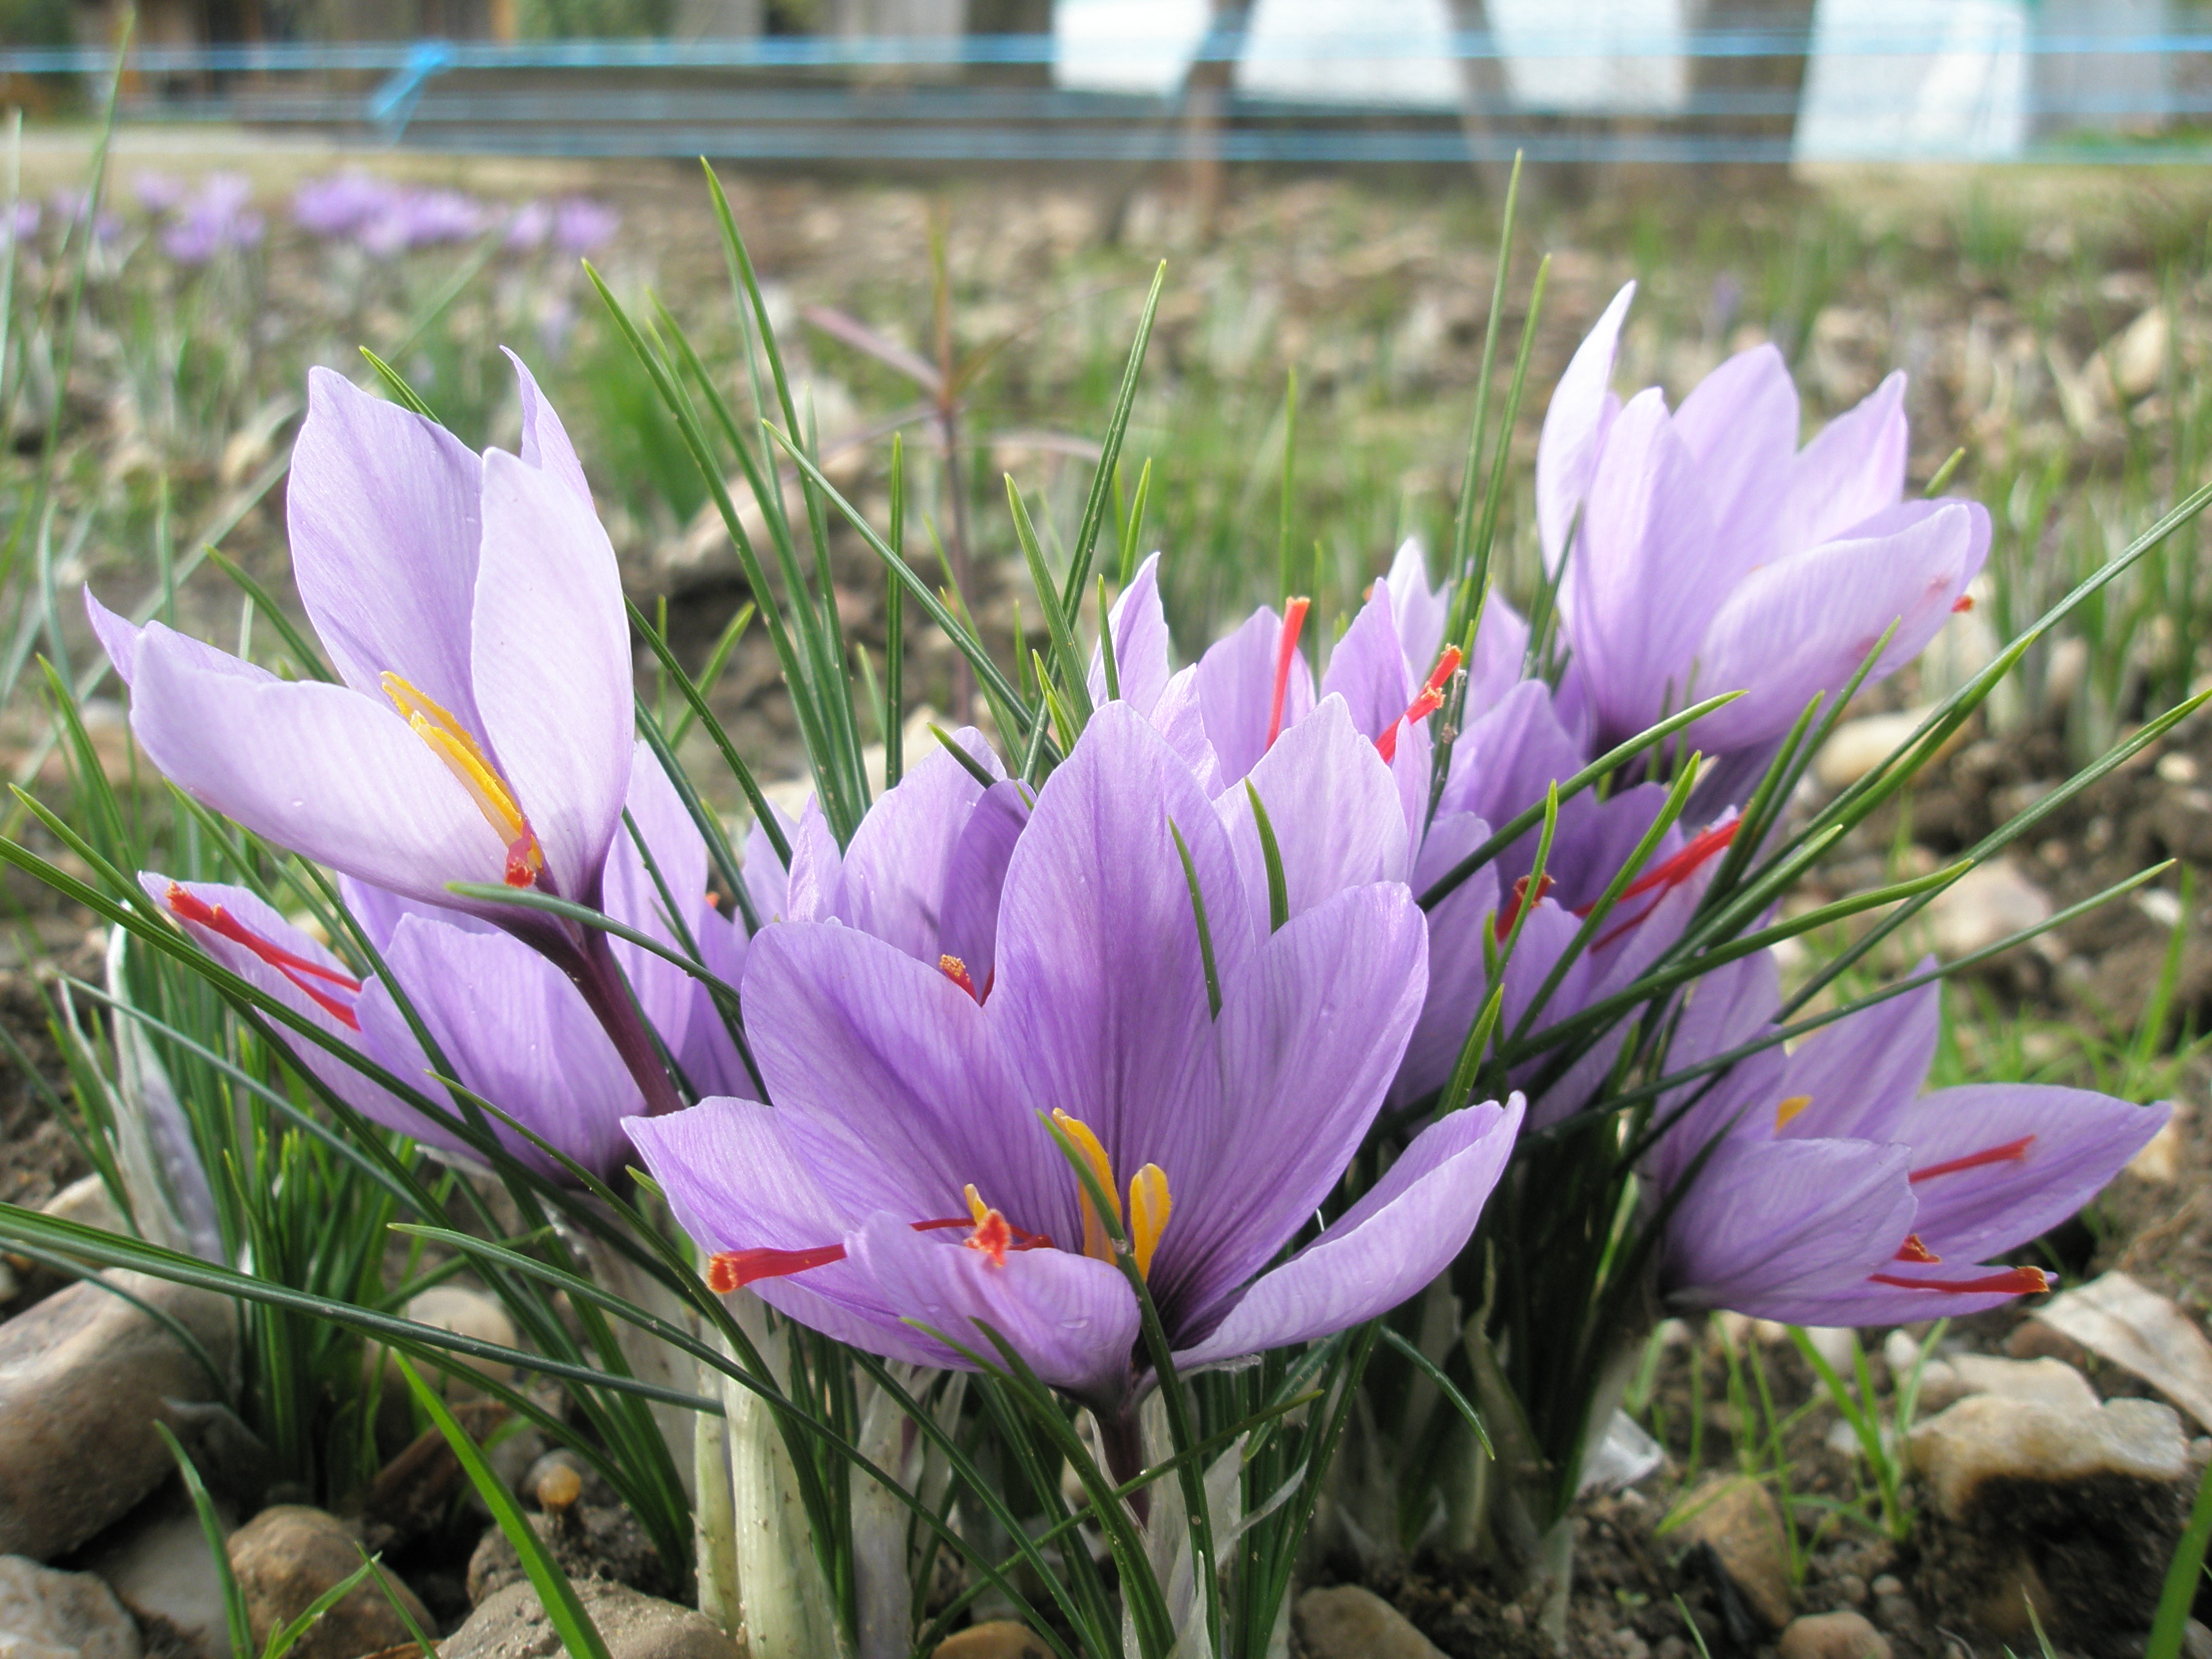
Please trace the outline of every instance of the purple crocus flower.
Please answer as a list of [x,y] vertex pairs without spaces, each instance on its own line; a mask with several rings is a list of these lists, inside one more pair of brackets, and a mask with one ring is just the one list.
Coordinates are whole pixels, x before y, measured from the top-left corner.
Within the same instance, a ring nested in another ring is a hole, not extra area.
[[588,198],[576,197],[562,199],[555,208],[551,235],[554,246],[562,253],[579,256],[590,253],[611,241],[621,228],[621,216],[617,209]]
[[[2050,1286],[2042,1269],[1991,1264],[2070,1216],[2100,1189],[2168,1119],[2166,1105],[2138,1106],[2084,1090],[2021,1085],[1977,1085],[1918,1094],[1938,1042],[1939,988],[1934,983],[1837,1021],[1787,1054],[1778,1046],[1739,1061],[1711,1085],[1689,1085],[1659,1106],[1664,1132],[1645,1168],[1656,1200],[1667,1202],[1660,1288],[1670,1307],[1724,1308],[1790,1323],[1835,1326],[1901,1323],[1980,1310]],[[1718,969],[1698,981],[1680,1020],[1668,1065],[1678,1070],[1745,1044],[1766,1030],[1780,1001],[1773,958],[1765,952]]]
[[1906,448],[1903,374],[1896,374],[1800,451],[1798,396],[1778,351],[1765,344],[1729,359],[1671,412],[1657,387],[1621,403],[1607,386],[1633,283],[1621,289],[1575,355],[1553,396],[1539,445],[1536,485],[1540,533],[1548,568],[1564,571],[1559,603],[1573,696],[1585,708],[1595,747],[1604,749],[1697,700],[1728,690],[1750,694],[1698,723],[1692,738],[1709,755],[1754,751],[1785,733],[1814,694],[1839,689],[1893,623],[1898,628],[1870,675],[1876,679],[1913,659],[1942,626],[1985,558],[1990,537],[1987,511],[1970,501],[1903,501]]
[[466,241],[479,234],[485,226],[485,208],[476,198],[452,190],[417,190],[398,192],[360,226],[357,234],[363,248],[380,258],[387,258],[422,246]]
[[298,227],[318,237],[331,238],[355,235],[386,210],[398,192],[395,185],[355,170],[302,183],[293,198],[292,216]]
[[[1272,933],[1248,808],[1218,811],[1192,768],[1135,708],[1106,704],[1007,837],[992,789],[949,765],[920,768],[878,805],[890,827],[862,858],[870,814],[838,870],[839,902],[864,922],[788,921],[754,938],[744,975],[747,1025],[774,1108],[721,1100],[628,1127],[688,1231],[712,1253],[719,1287],[748,1284],[788,1316],[873,1352],[933,1366],[967,1363],[920,1325],[990,1355],[979,1321],[1004,1334],[1039,1375],[1123,1426],[1145,1381],[1134,1297],[1041,1114],[1058,1123],[1115,1199],[1181,1364],[1205,1365],[1324,1335],[1385,1310],[1430,1279],[1463,1245],[1509,1152],[1520,1108],[1480,1107],[1450,1115],[1422,1134],[1358,1204],[1288,1262],[1270,1264],[1333,1188],[1373,1117],[1419,1009],[1425,976],[1422,923],[1402,884],[1364,878],[1375,841],[1403,831],[1385,770],[1337,708],[1300,781],[1360,808],[1361,831],[1347,836],[1319,812],[1277,818],[1294,915]],[[988,893],[988,973],[942,948]]]
[[[646,1107],[622,1056],[569,979],[542,955],[481,920],[344,879],[343,896],[393,980],[357,979],[341,960],[246,889],[143,873],[140,882],[154,902],[212,957],[326,1033],[435,1100],[441,1090],[392,989],[395,982],[427,1027],[458,1082],[598,1176],[614,1175],[632,1156],[621,1121]],[[694,997],[697,981],[658,956],[619,940],[615,946],[633,994],[669,1051],[720,1066],[721,1048],[735,1051],[716,1012]],[[640,754],[628,805],[671,894],[705,893],[704,843],[649,752]],[[300,1064],[368,1119],[466,1160],[476,1156],[464,1139],[323,1047],[285,1037]],[[609,862],[608,914],[674,949],[678,945],[657,885],[627,836]],[[488,1127],[510,1153],[551,1180],[567,1179],[560,1164],[515,1129],[494,1119]],[[712,967],[742,966],[742,942],[732,952],[709,940],[707,926],[718,920],[702,897],[687,924]],[[741,1066],[715,1074],[718,1093],[751,1093]]]
[[503,246],[507,251],[515,252],[533,252],[543,247],[552,233],[555,211],[550,204],[534,200],[526,204],[517,210],[509,223],[503,240]]
[[363,393],[327,369],[311,374],[309,411],[296,445],[288,506],[295,582],[341,684],[289,681],[155,623],[136,630],[86,595],[95,628],[133,695],[132,730],[150,759],[175,784],[257,834],[351,876],[427,903],[474,910],[513,928],[518,913],[454,898],[450,882],[505,883],[596,905],[632,767],[630,650],[616,563],[568,437],[518,359],[524,414],[521,453],[473,453],[433,422]]
[[166,214],[178,206],[186,196],[186,187],[183,180],[171,173],[143,169],[135,173],[131,184],[132,194],[141,208],[150,215]]
[[202,265],[222,252],[258,246],[266,227],[262,215],[250,208],[251,181],[235,173],[210,174],[196,193],[184,202],[176,219],[161,231],[162,249],[179,264]]

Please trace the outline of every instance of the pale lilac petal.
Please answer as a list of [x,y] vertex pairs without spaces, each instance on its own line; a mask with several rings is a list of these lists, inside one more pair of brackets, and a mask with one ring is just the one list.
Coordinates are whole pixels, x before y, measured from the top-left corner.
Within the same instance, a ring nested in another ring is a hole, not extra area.
[[1804,1322],[1823,1296],[1850,1289],[1888,1264],[1912,1227],[1914,1207],[1904,1148],[1857,1141],[1731,1139],[1696,1170],[1668,1222],[1661,1291],[1670,1306],[1687,1310],[1719,1308],[1789,1322]]
[[1715,532],[1698,469],[1668,415],[1662,395],[1656,387],[1630,400],[1613,425],[1591,485],[1583,530],[1562,581],[1561,623],[1577,656],[1603,737],[1630,736],[1704,693],[1714,677],[1705,672],[1692,684],[1692,655],[1720,597],[1708,574],[1715,553]]
[[1440,655],[1449,613],[1450,584],[1448,580],[1432,591],[1428,585],[1424,548],[1418,538],[1408,537],[1400,546],[1383,582],[1407,667],[1419,675]]
[[[1170,678],[1170,638],[1158,586],[1158,553],[1146,558],[1111,607],[1108,625],[1115,647],[1116,680],[1120,696],[1141,714],[1152,717]],[[1094,647],[1089,677],[1089,692],[1094,705],[1107,701],[1103,654]]]
[[[1209,649],[1197,665],[1196,687],[1207,737],[1220,763],[1222,781],[1231,785],[1244,777],[1267,748],[1275,670],[1284,625],[1282,617],[1271,607],[1262,607],[1231,634]],[[1315,705],[1314,686],[1308,659],[1303,647],[1294,653],[1286,681],[1280,726],[1285,730],[1304,718]]]
[[1006,991],[1004,983],[984,1010],[942,972],[871,936],[835,923],[790,923],[766,929],[750,942],[743,988],[748,1034],[772,1103],[787,1116],[786,1133],[815,1163],[818,1180],[848,1215],[903,1207],[919,1212],[909,1219],[965,1214],[964,1188],[971,1183],[1018,1226],[1061,1239],[1080,1236],[1072,1176],[1035,1112],[1051,1103],[1030,1079],[1016,1079],[1002,1061],[989,1026]]
[[594,514],[563,483],[496,449],[483,462],[483,546],[473,598],[473,672],[483,732],[544,854],[547,871],[561,896],[590,904],[599,901],[601,872],[627,792],[634,742],[633,686],[628,625],[613,550]]
[[1206,1365],[1325,1336],[1386,1312],[1419,1291],[1444,1270],[1464,1247],[1507,1161],[1522,1120],[1523,1105],[1517,1096],[1504,1109],[1491,1103],[1452,1114],[1419,1134],[1389,1171],[1348,1212],[1291,1261],[1256,1279],[1211,1334],[1176,1356],[1179,1366]]
[[1871,675],[1877,679],[1914,658],[1944,625],[1987,551],[1987,511],[1976,502],[1931,501],[1905,503],[1858,526],[1850,535],[1766,565],[1746,576],[1719,608],[1698,648],[1698,695],[1747,688],[1749,694],[1698,722],[1692,735],[1701,746],[1741,749],[1787,732],[1815,692],[1832,692],[1846,683],[1893,623],[1898,628]]
[[378,953],[386,948],[402,918],[412,915],[467,930],[489,933],[498,931],[495,925],[470,912],[404,896],[359,880],[349,875],[341,875],[338,883],[341,902],[357,921]]
[[1117,1168],[1133,1170],[1151,1155],[1127,1155],[1180,1090],[1180,1078],[1210,1042],[1212,1022],[1188,879],[1170,829],[1180,832],[1198,879],[1224,996],[1238,982],[1253,952],[1253,934],[1230,841],[1196,781],[1152,728],[1132,710],[1110,703],[1096,711],[1074,752],[1047,780],[1009,866],[1000,905],[995,989],[984,1010],[1032,1110],[1065,1109],[1097,1132]]
[[1578,347],[1553,391],[1539,440],[1535,472],[1537,508],[1541,544],[1547,568],[1556,568],[1577,514],[1589,495],[1600,451],[1607,441],[1611,394],[1608,389],[1621,326],[1638,286],[1632,281],[1619,291]]
[[1469,678],[1466,705],[1468,719],[1473,720],[1491,709],[1520,682],[1528,646],[1528,623],[1495,586],[1485,599],[1477,626],[1474,654],[1467,667]]
[[[941,909],[949,862],[983,787],[952,755],[939,746],[908,769],[899,787],[886,793],[868,811],[845,851],[833,915],[933,966],[941,952]],[[996,777],[1004,770],[982,735],[970,726],[954,735],[963,750]]]
[[[1913,1229],[1945,1261],[1978,1260],[2019,1247],[2055,1226],[2095,1195],[2165,1123],[2171,1111],[2165,1104],[2142,1107],[2090,1091],[2048,1086],[1995,1084],[1948,1088],[1915,1102],[1899,1115],[1894,1133],[1910,1146],[1918,1209]],[[1938,1167],[2024,1139],[2030,1141],[2019,1155],[1949,1173],[1929,1174]]]
[[304,606],[337,673],[349,686],[381,699],[380,675],[393,672],[448,711],[472,732],[480,731],[471,660],[471,598],[478,569],[482,469],[477,455],[433,422],[361,391],[328,368],[309,374],[308,412],[295,445],[285,504],[295,580]]
[[[1399,1107],[1421,1099],[1444,1085],[1489,990],[1483,943],[1498,908],[1499,886],[1495,863],[1482,866],[1428,913],[1429,981],[1423,1008],[1388,1100]],[[1423,892],[1490,836],[1489,824],[1470,814],[1439,814],[1421,846],[1412,885],[1416,893]]]
[[321,683],[257,682],[205,669],[177,635],[150,627],[139,641],[132,729],[153,763],[179,787],[258,836],[362,879],[433,904],[453,902],[444,884],[454,880],[499,881],[504,870],[506,848],[458,781],[392,710],[346,688]]
[[136,652],[142,628],[100,604],[87,583],[82,589],[86,611],[95,635],[119,678],[127,687],[134,680]]
[[[789,876],[784,861],[778,854],[762,825],[757,821],[748,830],[744,847],[740,874],[757,920],[763,925],[782,918],[786,914]],[[796,862],[798,854],[798,823],[771,801],[767,806]],[[834,872],[825,886],[834,891]],[[835,851],[834,837],[830,847]]]
[[[842,1243],[854,1225],[815,1182],[811,1164],[788,1143],[776,1111],[748,1101],[715,1098],[671,1115],[626,1119],[623,1126],[686,1233],[710,1254],[750,1249],[799,1249]],[[751,1288],[762,1301],[838,1340],[906,1363],[942,1365],[942,1349],[902,1323],[869,1277],[848,1262],[839,1262],[787,1277],[762,1279]]]
[[[401,920],[384,957],[441,1050],[459,1072],[456,1080],[593,1172],[606,1176],[619,1168],[629,1148],[619,1121],[642,1107],[636,1084],[573,983],[544,957],[510,937],[458,930],[415,916]],[[513,1153],[550,1176],[559,1166],[506,1125],[494,1131]],[[429,1093],[437,1085],[427,1078],[416,1085]]]
[[[995,1365],[1004,1363],[981,1324],[999,1332],[1043,1382],[1085,1399],[1117,1401],[1126,1389],[1140,1323],[1137,1301],[1119,1268],[1056,1248],[1008,1251],[1002,1264],[964,1245],[955,1234],[916,1232],[889,1214],[872,1216],[848,1242],[852,1261],[879,1285],[887,1303]],[[965,1364],[949,1353],[939,1363]]]
[[1368,738],[1357,730],[1341,697],[1332,693],[1309,718],[1284,734],[1239,787],[1224,792],[1216,805],[1243,880],[1247,910],[1257,937],[1271,925],[1266,859],[1250,799],[1255,793],[1273,831],[1286,890],[1287,915],[1295,917],[1349,887],[1407,879],[1409,844],[1395,781]]
[[89,619],[120,680],[135,688],[137,658],[143,641],[150,637],[161,641],[161,647],[170,658],[196,669],[258,684],[276,684],[279,677],[257,665],[154,621],[138,626],[100,604],[87,586],[84,593]]
[[[834,915],[844,856],[817,799],[810,795],[795,825],[786,824],[786,835],[792,855],[785,880],[781,919],[793,921],[826,921]],[[771,920],[775,913],[763,913],[763,921]]]
[[1698,466],[1717,540],[1716,556],[1708,567],[1712,581],[1730,584],[1759,562],[1772,556],[1777,522],[1796,455],[1800,422],[1799,398],[1779,350],[1767,343],[1734,356],[1705,378],[1684,400],[1674,424]]
[[1348,706],[1353,725],[1366,738],[1374,739],[1397,722],[1409,703],[1416,683],[1409,678],[1407,656],[1392,614],[1389,589],[1378,584],[1330,653],[1320,689],[1323,699],[1333,694],[1341,696]]
[[967,818],[946,866],[939,949],[962,961],[979,992],[988,994],[995,966],[998,921],[1006,872],[1018,837],[1028,824],[1030,809],[1024,784],[1006,779],[983,793]]
[[[1778,1133],[1789,1137],[1832,1138],[1850,1137],[1880,1141],[1899,1140],[1898,1123],[1917,1094],[1936,1056],[1941,1026],[1941,986],[1934,981],[1918,989],[1878,1003],[1809,1036],[1791,1055],[1781,1086],[1784,1099],[1804,1102]],[[1923,972],[1935,965],[1932,957],[1917,964],[1915,972]]]
[[1781,557],[1838,537],[1874,514],[1898,504],[1903,493],[1907,452],[1907,424],[1904,404],[1905,374],[1895,371],[1854,409],[1832,422],[1798,454],[1792,464],[1769,558]]
[[[1450,772],[1440,803],[1441,811],[1465,813],[1498,827],[1544,799],[1550,783],[1572,776],[1584,764],[1583,750],[1558,720],[1549,690],[1540,679],[1518,684],[1492,708],[1461,732],[1452,750]],[[1528,872],[1541,830],[1534,825],[1498,855],[1502,880],[1510,883]],[[1559,827],[1569,834],[1594,808],[1587,792],[1561,802]]]
[[[1723,1073],[1708,1074],[1661,1097],[1653,1114],[1653,1127],[1661,1137],[1644,1164],[1644,1172],[1663,1190],[1672,1186],[1713,1136],[1730,1131],[1751,1134],[1770,1133],[1776,1103],[1788,1097],[1781,1084],[1788,1062],[1780,1045],[1740,1060]],[[1778,964],[1770,950],[1739,958],[1703,975],[1686,988],[1661,1070],[1672,1073],[1717,1057],[1765,1035],[1780,1002]],[[1763,1123],[1753,1126],[1753,1112],[1765,1114]]]
[[1150,1279],[1174,1324],[1196,1318],[1267,1264],[1331,1190],[1374,1121],[1426,994],[1425,932],[1421,914],[1404,886],[1383,883],[1343,892],[1275,932],[1242,979],[1227,987],[1217,1033],[1218,1088],[1175,1101],[1115,1162],[1117,1172],[1153,1161],[1167,1174],[1176,1207],[1154,1261]]
[[[661,890],[664,884],[687,926],[708,889],[708,853],[704,840],[653,751],[641,741],[634,754],[627,809],[659,872],[657,884],[628,825],[619,828],[607,862],[604,907],[611,918],[644,933],[680,957],[685,951]],[[697,982],[675,963],[617,937],[611,940],[611,952],[647,1018],[672,1053],[684,1047]]]
[[[761,1089],[750,1074],[720,1007],[705,983],[693,980],[690,990],[692,1001],[685,1025],[684,1044],[676,1059],[696,1094],[754,1099]],[[742,984],[749,944],[741,919],[722,915],[712,904],[702,901],[691,927],[704,967],[733,991]]]
[[593,507],[590,489],[578,458],[561,422],[522,359],[513,351],[501,347],[517,375],[522,416],[520,455],[524,463],[549,474],[567,486],[587,511]]
[[1219,760],[1206,734],[1204,711],[1199,687],[1198,665],[1194,664],[1175,673],[1168,682],[1151,715],[1154,725],[1170,747],[1190,769],[1208,797],[1218,794],[1224,784]]

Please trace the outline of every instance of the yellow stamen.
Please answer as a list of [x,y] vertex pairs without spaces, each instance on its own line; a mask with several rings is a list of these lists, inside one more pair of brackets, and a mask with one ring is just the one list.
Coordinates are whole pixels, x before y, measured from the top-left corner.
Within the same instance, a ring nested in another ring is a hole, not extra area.
[[543,856],[526,817],[504,780],[501,778],[480,745],[457,717],[400,676],[387,671],[380,677],[381,684],[413,732],[434,752],[468,792],[489,825],[510,848],[510,866],[520,861],[532,875],[543,866]]
[[1135,1261],[1140,1275],[1148,1277],[1150,1263],[1160,1236],[1170,1218],[1172,1201],[1166,1174],[1157,1164],[1146,1164],[1131,1180],[1129,1192],[1130,1231]]
[[1777,1109],[1775,1127],[1778,1133],[1813,1103],[1810,1095],[1798,1095],[1787,1097],[1779,1103]]
[[975,1186],[972,1183],[967,1183],[963,1190],[975,1225],[980,1228],[983,1225],[990,1212],[990,1207],[981,1199]]
[[[1108,1154],[1094,1132],[1082,1121],[1056,1109],[1053,1115],[1054,1122],[1076,1146],[1115,1210],[1115,1223],[1123,1220]],[[1098,1261],[1111,1262],[1114,1258],[1112,1242],[1085,1188],[1081,1196],[1085,1255]]]

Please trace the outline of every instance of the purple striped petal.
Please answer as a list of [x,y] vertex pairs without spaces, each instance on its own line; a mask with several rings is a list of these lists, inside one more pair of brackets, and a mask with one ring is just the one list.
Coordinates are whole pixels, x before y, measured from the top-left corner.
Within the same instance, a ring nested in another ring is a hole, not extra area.
[[[1147,557],[1116,599],[1109,612],[1108,629],[1115,646],[1116,678],[1120,696],[1142,715],[1152,716],[1170,678],[1170,639],[1158,586],[1158,553]],[[1108,700],[1102,651],[1094,647],[1088,684],[1093,705]]]
[[[1267,749],[1275,674],[1284,626],[1283,618],[1272,607],[1262,607],[1231,634],[1209,649],[1197,665],[1196,686],[1206,737],[1218,759],[1224,785],[1244,778]],[[1293,654],[1285,682],[1280,728],[1286,730],[1304,719],[1315,706],[1314,686],[1307,656],[1302,646]]]
[[[896,790],[889,792],[867,811],[845,852],[832,915],[934,967],[941,950],[942,908],[948,865],[983,788],[960,763],[940,747],[919,760]],[[980,732],[964,727],[954,739],[994,777],[1004,770]]]
[[1547,567],[1556,570],[1577,511],[1583,510],[1616,406],[1608,390],[1620,329],[1637,289],[1632,281],[1619,291],[1582,342],[1561,376],[1548,405],[1538,446],[1535,484],[1540,535]]
[[1856,407],[1830,423],[1794,459],[1768,558],[1780,558],[1844,534],[1872,514],[1899,504],[1903,491],[1907,453],[1907,424],[1904,404],[1906,376],[1900,371],[1893,373]]

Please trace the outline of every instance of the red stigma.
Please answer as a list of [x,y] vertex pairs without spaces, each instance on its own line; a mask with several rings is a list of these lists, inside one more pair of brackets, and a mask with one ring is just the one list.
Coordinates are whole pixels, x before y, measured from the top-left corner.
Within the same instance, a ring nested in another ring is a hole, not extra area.
[[[1620,895],[1620,903],[1657,889],[1671,890],[1690,878],[1705,861],[1729,845],[1742,820],[1737,818],[1711,827],[1684,845],[1679,851],[1630,884]],[[1650,914],[1650,906],[1596,940],[1593,949],[1604,949],[1632,930]],[[1574,914],[1585,919],[1595,907],[1595,903],[1578,908]]]
[[[1515,925],[1524,905],[1528,902],[1528,877],[1524,875],[1516,881],[1507,901],[1493,918],[1493,935],[1501,940]],[[1542,877],[1536,896],[1536,902],[1540,902],[1558,884],[1547,874]]]
[[206,927],[222,937],[241,945],[276,970],[324,1011],[349,1028],[358,1031],[360,1025],[352,1008],[311,981],[319,981],[357,995],[361,988],[360,980],[292,952],[252,932],[220,905],[211,905],[173,881],[165,894],[165,901],[179,919]]
[[[763,1279],[788,1276],[845,1260],[848,1252],[842,1243],[796,1249],[755,1249],[716,1253],[708,1258],[706,1277],[709,1290],[724,1295]],[[963,1243],[989,1254],[1001,1267],[1006,1252],[1054,1248],[1050,1237],[1012,1226],[997,1211],[992,1211],[981,1228],[968,1216],[934,1218],[910,1224],[915,1231],[970,1229],[975,1235]]]
[[1400,718],[1375,739],[1375,745],[1386,763],[1394,760],[1399,726],[1416,724],[1443,705],[1446,688],[1459,668],[1463,656],[1458,646],[1446,647],[1435,667]]
[[940,972],[979,1004],[982,1000],[963,959],[946,952],[940,955],[938,964]]
[[1266,747],[1270,748],[1280,734],[1289,677],[1301,630],[1310,605],[1310,599],[1301,595],[1286,600],[1275,664]]
[[536,884],[537,869],[531,861],[535,845],[533,838],[526,830],[525,834],[509,845],[507,851],[504,874],[505,884],[516,889],[529,889]]
[[2051,1289],[2051,1277],[2039,1268],[2023,1266],[1970,1280],[1933,1280],[1879,1273],[1869,1276],[1871,1282],[1896,1287],[1960,1294],[1999,1293],[2008,1295],[2037,1294]]
[[986,1255],[994,1267],[1004,1268],[1007,1250],[1014,1246],[1013,1231],[1000,1211],[992,1209],[988,1211],[981,1223],[975,1224],[969,1237],[963,1241],[965,1247]]
[[1893,1259],[1899,1261],[1921,1265],[1935,1265],[1940,1263],[1942,1258],[1929,1249],[1917,1234],[1909,1234]]
[[1971,612],[1974,607],[1975,601],[1970,594],[1964,594],[1954,601],[1951,608],[1954,614]]
[[2036,1138],[2032,1133],[2004,1144],[1912,1171],[1908,1178],[1911,1183],[1979,1167],[2020,1160],[2025,1157]]

